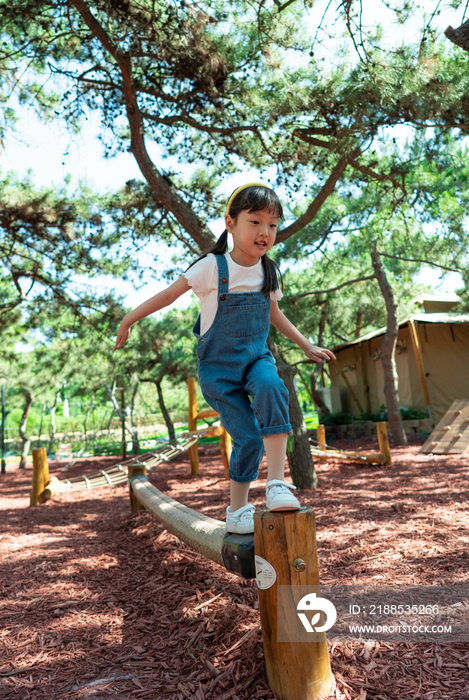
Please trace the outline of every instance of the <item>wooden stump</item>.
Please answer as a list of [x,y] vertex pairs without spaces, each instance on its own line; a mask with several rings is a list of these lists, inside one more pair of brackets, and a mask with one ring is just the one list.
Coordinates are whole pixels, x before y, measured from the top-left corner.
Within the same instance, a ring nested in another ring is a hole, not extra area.
[[43,501],[43,494],[45,487],[49,481],[49,470],[46,449],[43,448],[32,449],[33,466],[32,481],[32,486],[30,496],[30,506],[40,505]]
[[[326,436],[325,427],[323,424],[319,424],[317,428],[317,440],[319,449],[324,450],[326,450]],[[327,461],[327,457],[319,457],[320,461],[324,462]]]
[[386,425],[386,421],[382,421],[377,423],[377,433],[380,451],[385,457],[384,465],[388,466],[392,465],[392,459],[390,451],[389,443]]
[[[335,682],[331,671],[325,632],[315,635],[314,641],[277,641],[277,609],[279,586],[305,588],[319,585],[314,512],[311,508],[304,508],[299,511],[289,512],[258,511],[254,514],[255,532],[255,554],[259,601],[267,675],[270,688],[275,692],[279,700],[315,700],[326,697],[334,690]],[[282,616],[282,627],[290,622]],[[296,606],[292,614],[296,616]]]
[[145,463],[141,463],[128,466],[129,492],[131,511],[132,513],[137,512],[141,510],[145,510],[145,506],[136,498],[132,490],[132,486],[130,482],[130,479],[138,474],[142,474],[147,475],[147,469]]

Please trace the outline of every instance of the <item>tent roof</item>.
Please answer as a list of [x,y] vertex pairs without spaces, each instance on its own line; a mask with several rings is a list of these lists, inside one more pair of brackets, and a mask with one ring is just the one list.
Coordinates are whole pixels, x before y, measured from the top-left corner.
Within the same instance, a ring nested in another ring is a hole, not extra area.
[[[423,313],[413,315],[408,319],[399,322],[399,328],[406,326],[410,320],[420,323],[432,323],[455,324],[460,324],[469,323],[469,314],[445,313]],[[385,334],[386,330],[386,326],[351,341],[338,345],[333,348],[334,352],[360,343],[365,342]]]
[[423,308],[424,313],[433,313],[450,312],[462,300],[456,293],[443,293],[441,292],[436,294],[423,293],[413,299],[412,302]]

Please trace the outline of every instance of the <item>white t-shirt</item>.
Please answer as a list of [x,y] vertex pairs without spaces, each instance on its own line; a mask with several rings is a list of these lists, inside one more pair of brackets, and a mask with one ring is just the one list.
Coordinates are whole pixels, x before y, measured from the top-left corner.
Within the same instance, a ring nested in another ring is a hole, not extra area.
[[[196,263],[183,274],[192,289],[201,302],[201,335],[205,334],[211,326],[215,318],[218,306],[218,266],[214,254],[208,254],[206,257]],[[246,267],[238,264],[233,261],[229,252],[224,254],[228,264],[229,293],[260,292],[264,281],[264,274],[261,259],[254,266]],[[283,295],[280,289],[270,293],[272,300],[280,300]]]

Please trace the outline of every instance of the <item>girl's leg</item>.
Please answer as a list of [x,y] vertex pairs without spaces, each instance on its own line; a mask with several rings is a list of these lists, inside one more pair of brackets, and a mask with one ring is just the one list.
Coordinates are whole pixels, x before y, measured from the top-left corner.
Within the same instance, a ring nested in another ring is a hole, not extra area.
[[231,479],[230,482],[230,505],[226,510],[226,529],[228,533],[247,534],[254,533],[254,527],[253,516],[255,508],[252,504],[248,504],[248,493],[251,482],[243,482],[239,483]]
[[248,505],[248,494],[251,482],[240,483],[236,482],[231,479],[230,482],[230,511],[233,512],[244,506]]
[[300,504],[296,498],[290,491],[296,487],[284,483],[284,470],[286,455],[288,433],[281,433],[268,436],[263,438],[267,460],[268,472],[267,476],[266,501],[267,508],[271,510],[295,510],[299,508]]
[[268,471],[267,476],[267,481],[278,479],[283,481],[284,477],[284,473],[288,434],[286,433],[280,433],[267,436],[263,438],[267,462]]

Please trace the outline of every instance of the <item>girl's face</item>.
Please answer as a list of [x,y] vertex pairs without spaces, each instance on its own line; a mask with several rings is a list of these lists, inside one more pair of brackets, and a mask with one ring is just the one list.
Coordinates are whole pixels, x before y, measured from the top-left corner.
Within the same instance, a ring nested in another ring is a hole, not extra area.
[[279,217],[266,209],[253,212],[242,210],[235,220],[229,214],[225,218],[226,229],[233,235],[233,249],[230,256],[237,264],[248,267],[256,264],[262,256],[270,250],[275,242]]

